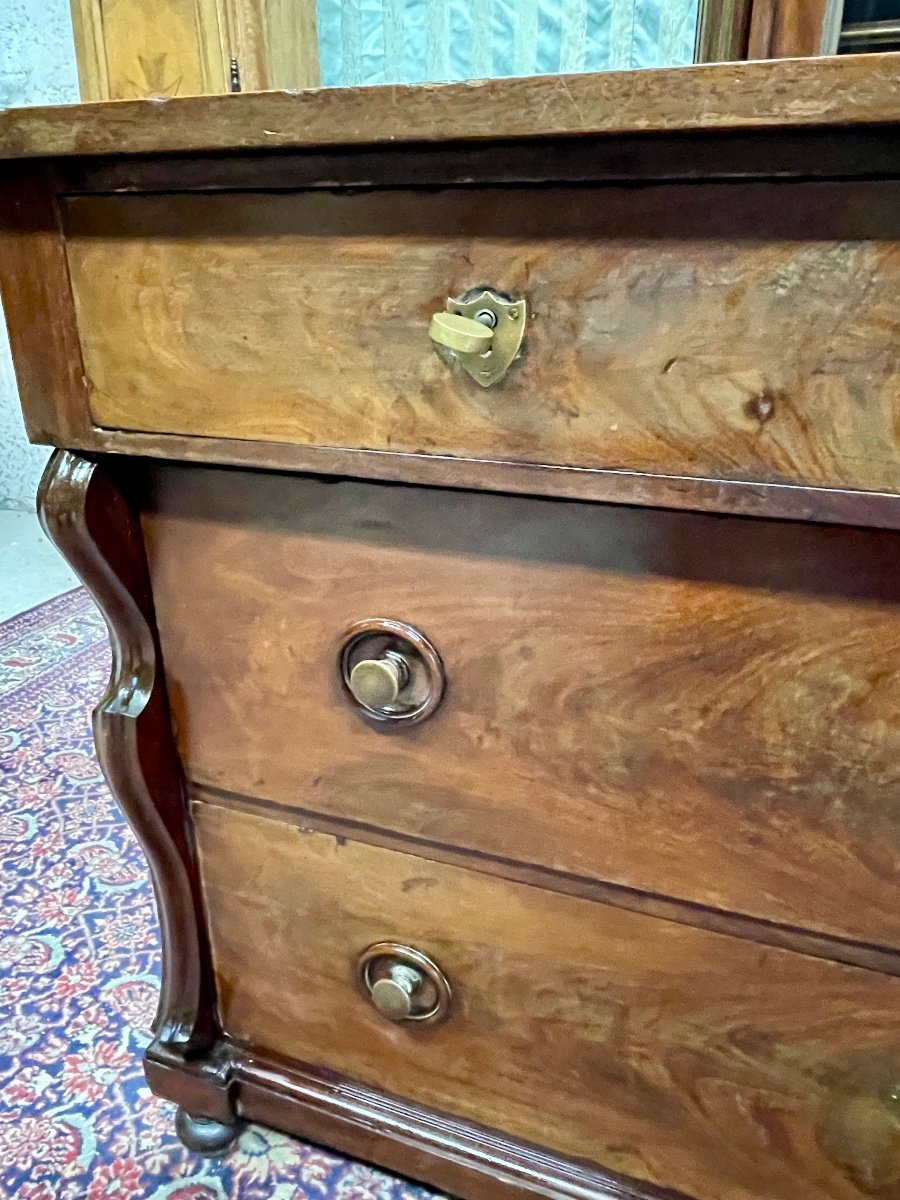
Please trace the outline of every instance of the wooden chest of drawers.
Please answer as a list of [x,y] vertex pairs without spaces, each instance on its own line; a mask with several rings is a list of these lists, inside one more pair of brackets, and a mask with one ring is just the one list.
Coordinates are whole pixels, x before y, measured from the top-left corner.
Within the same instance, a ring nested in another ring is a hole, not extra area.
[[163,936],[164,982],[147,1071],[152,1088],[181,1105],[181,1134],[196,1148],[221,1149],[245,1119],[267,1122],[474,1200],[692,1197],[696,1200],[888,1200],[900,1196],[900,587],[896,565],[900,533],[900,239],[897,62],[885,56],[441,87],[141,102],[0,114],[0,276],[29,433],[56,448],[39,497],[45,527],[90,587],[109,623],[116,666],[94,726],[108,781],[142,841],[155,878]]

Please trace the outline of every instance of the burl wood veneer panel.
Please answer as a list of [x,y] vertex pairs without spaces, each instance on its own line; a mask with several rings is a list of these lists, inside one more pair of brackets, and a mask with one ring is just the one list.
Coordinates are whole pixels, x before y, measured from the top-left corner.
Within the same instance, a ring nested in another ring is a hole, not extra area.
[[[166,672],[183,760],[190,780],[308,811],[331,814],[428,840],[879,944],[900,946],[900,674],[900,583],[897,534],[820,526],[218,469],[169,465],[151,470],[143,521]],[[336,662],[343,633],[355,621],[381,615],[419,626],[443,655],[449,685],[442,707],[421,726],[373,726],[352,709],[336,683]]]
[[[389,1091],[707,1200],[821,1200],[900,1195],[900,1123],[891,1093],[900,1072],[900,981],[510,882],[201,803],[194,810],[223,1022],[228,1033],[252,1045],[337,1071]],[[455,1003],[448,1021],[431,1029],[391,1025],[354,988],[353,965],[366,946],[385,940],[407,943],[432,956],[452,982]]]
[[[900,184],[893,182],[743,184],[410,191],[72,197],[62,210],[94,421],[112,428],[635,470],[653,473],[893,490],[900,488],[896,348],[900,323]],[[486,391],[439,355],[428,338],[429,317],[448,297],[484,283],[526,297],[531,310],[525,355],[502,383]]]

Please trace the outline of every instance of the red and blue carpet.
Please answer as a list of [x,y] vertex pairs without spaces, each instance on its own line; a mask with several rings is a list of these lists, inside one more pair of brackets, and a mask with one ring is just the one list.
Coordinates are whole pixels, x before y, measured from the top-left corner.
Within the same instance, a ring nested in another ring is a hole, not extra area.
[[174,1109],[150,1095],[139,1064],[156,1003],[158,947],[151,888],[141,853],[102,780],[91,746],[88,712],[105,687],[109,661],[104,624],[84,591],[78,589],[0,625],[0,1194],[18,1200],[378,1200],[429,1200],[425,1190],[254,1125],[224,1160],[204,1160],[186,1151],[174,1135]]

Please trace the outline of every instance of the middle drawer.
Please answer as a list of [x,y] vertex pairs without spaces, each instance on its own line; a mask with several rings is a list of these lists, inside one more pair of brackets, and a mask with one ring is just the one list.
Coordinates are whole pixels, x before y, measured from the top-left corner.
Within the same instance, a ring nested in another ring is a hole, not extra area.
[[[191,782],[377,826],[409,836],[878,944],[900,946],[900,748],[895,715],[900,708],[897,534],[796,524],[172,465],[153,468],[142,504],[157,616],[181,751]],[[346,632],[356,621],[390,617],[422,629],[441,654],[448,682],[443,701],[429,719],[409,726],[373,723],[356,711],[337,681],[337,662]]]

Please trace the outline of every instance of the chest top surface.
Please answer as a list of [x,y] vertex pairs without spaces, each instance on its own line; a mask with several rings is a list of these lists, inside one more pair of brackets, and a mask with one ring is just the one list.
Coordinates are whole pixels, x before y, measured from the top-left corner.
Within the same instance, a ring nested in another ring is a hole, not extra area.
[[34,441],[84,450],[620,502],[894,527],[900,520],[900,464],[893,332],[900,324],[897,271],[900,91],[895,54],[437,85],[277,92],[10,110],[0,113],[0,277],[27,428]]
[[351,145],[469,142],[645,133],[732,132],[776,127],[808,130],[823,127],[856,127],[900,120],[897,53],[818,59],[780,60],[632,71],[483,80],[452,84],[332,88],[112,102],[2,110],[0,114],[0,158],[257,151]]

